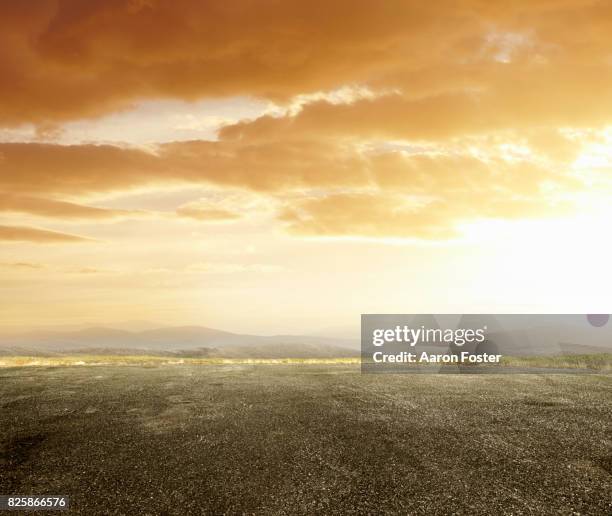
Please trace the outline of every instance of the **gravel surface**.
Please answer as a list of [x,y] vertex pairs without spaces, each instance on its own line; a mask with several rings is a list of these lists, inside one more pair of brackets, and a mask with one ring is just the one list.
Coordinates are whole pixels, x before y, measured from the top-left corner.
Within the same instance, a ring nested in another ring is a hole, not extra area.
[[612,375],[361,375],[358,366],[263,365],[257,366],[179,366],[114,366],[37,367],[0,369],[0,494],[69,494],[72,514],[326,514],[333,513],[374,514],[612,514]]

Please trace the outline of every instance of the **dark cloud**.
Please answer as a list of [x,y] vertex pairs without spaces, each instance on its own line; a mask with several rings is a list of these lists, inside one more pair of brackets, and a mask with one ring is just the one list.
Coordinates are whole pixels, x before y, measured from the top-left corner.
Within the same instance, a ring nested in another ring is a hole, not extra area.
[[[116,0],[32,0],[31,2],[0,2],[0,124],[18,124],[24,122],[46,123],[99,115],[125,108],[138,99],[165,98],[189,99],[242,95],[287,99],[297,94],[332,89],[351,83],[401,89],[408,94],[430,95],[467,85],[480,90],[496,89],[502,81],[513,94],[561,104],[563,100],[574,103],[577,93],[593,88],[603,92],[610,87],[608,59],[612,30],[612,6],[607,2],[573,0],[562,2],[541,1],[495,3],[476,0],[425,2],[414,0],[392,0],[375,4],[365,0],[291,2],[276,0],[234,3],[221,0],[138,1]],[[480,66],[499,60],[495,74],[479,72]]]

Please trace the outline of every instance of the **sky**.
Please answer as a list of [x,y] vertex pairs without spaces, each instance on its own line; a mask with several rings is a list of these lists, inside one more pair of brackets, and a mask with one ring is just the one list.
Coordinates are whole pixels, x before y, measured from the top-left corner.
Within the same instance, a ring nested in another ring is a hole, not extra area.
[[612,130],[612,3],[591,0],[437,1],[286,1],[36,0],[0,4],[0,328],[25,330],[69,325],[116,325],[139,320],[161,325],[203,325],[232,331],[259,333],[340,333],[358,326],[360,313],[610,313]]

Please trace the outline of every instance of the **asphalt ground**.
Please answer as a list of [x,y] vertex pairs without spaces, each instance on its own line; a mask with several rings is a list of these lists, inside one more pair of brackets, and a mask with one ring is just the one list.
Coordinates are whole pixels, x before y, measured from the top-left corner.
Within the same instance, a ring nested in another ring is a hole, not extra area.
[[0,369],[0,494],[70,495],[70,514],[390,514],[612,514],[612,375],[363,375],[355,365],[247,365],[213,366],[162,365],[146,367],[120,366],[25,367]]

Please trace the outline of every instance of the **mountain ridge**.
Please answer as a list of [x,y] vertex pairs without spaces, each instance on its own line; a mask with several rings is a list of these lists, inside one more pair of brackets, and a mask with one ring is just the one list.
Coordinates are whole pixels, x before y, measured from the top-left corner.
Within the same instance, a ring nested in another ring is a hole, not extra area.
[[354,340],[303,335],[273,335],[269,336],[242,334],[202,326],[192,325],[190,326],[164,327],[135,331],[99,326],[75,330],[61,331],[56,330],[27,332],[20,334],[0,335],[0,355],[46,355],[94,353],[99,354],[154,354],[184,356],[203,356],[249,358],[316,358],[358,356],[358,341]]

